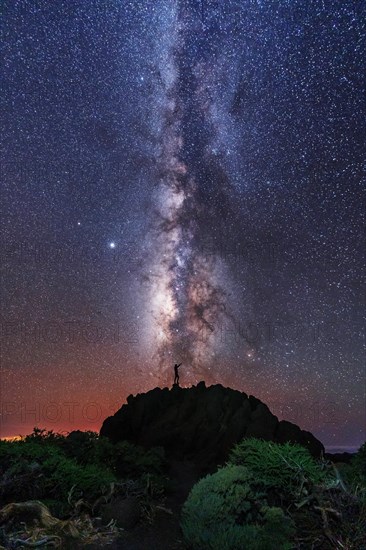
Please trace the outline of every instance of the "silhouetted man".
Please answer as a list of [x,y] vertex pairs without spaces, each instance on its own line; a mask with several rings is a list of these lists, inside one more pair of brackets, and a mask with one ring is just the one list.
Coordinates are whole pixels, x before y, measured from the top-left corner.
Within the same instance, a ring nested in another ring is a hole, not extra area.
[[174,375],[175,373],[174,380],[174,384],[179,385],[179,375],[178,370],[181,365],[182,364],[175,364],[174,367]]

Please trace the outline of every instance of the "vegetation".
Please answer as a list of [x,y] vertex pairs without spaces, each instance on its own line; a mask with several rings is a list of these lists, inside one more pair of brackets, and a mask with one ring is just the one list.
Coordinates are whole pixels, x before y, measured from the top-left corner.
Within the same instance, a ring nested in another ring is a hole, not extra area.
[[183,508],[181,525],[188,548],[216,549],[221,548],[229,550],[241,547],[250,549],[267,550],[274,548],[309,548],[361,550],[363,542],[366,538],[366,508],[364,499],[366,490],[365,467],[366,444],[362,447],[346,470],[349,483],[345,482],[338,468],[329,462],[314,459],[304,447],[287,443],[282,445],[255,439],[246,439],[235,446],[231,451],[227,465],[214,474],[203,479],[194,486]]
[[[141,509],[151,516],[152,499],[160,497],[164,490],[165,484],[164,470],[165,464],[162,449],[146,450],[127,442],[122,442],[114,445],[107,439],[98,437],[97,433],[75,431],[66,436],[35,428],[33,433],[19,440],[12,441],[0,440],[0,501],[3,507],[0,511],[4,521],[12,514],[31,510],[38,514],[42,511],[42,517],[54,518],[45,525],[43,534],[48,537],[51,526],[56,538],[60,536],[59,527],[64,525],[58,518],[72,521],[82,513],[87,513],[89,517],[97,514],[103,505],[118,497],[123,498],[127,495],[137,496],[141,503]],[[68,525],[69,534],[85,532],[90,539],[92,526],[89,519],[81,529]],[[11,525],[20,523],[13,518]],[[116,533],[112,528],[111,532],[115,537]],[[35,519],[39,523],[38,515],[31,522]]]
[[244,547],[250,550],[270,550],[291,548],[289,537],[293,532],[293,522],[277,507],[269,507],[265,498],[265,493],[256,491],[251,484],[248,470],[242,466],[230,465],[221,469],[217,473],[207,476],[199,481],[193,488],[182,510],[182,529],[186,541],[192,549],[233,550]]
[[366,505],[366,443],[364,443],[352,459],[350,464],[345,464],[340,468],[340,472],[351,492],[360,498],[365,507]]
[[248,437],[236,445],[232,450],[229,456],[229,463],[244,466],[249,470],[254,478],[260,481],[261,485],[275,488],[283,492],[297,495],[304,491],[304,484],[330,484],[335,483],[334,474],[324,467],[310,455],[307,449],[297,444],[286,443],[278,444]]
[[89,499],[93,499],[105,489],[110,483],[119,479],[146,479],[146,475],[163,485],[164,455],[162,448],[156,448],[149,451],[125,441],[119,443],[115,445],[105,438],[100,438],[95,432],[72,432],[67,436],[56,434],[52,431],[42,430],[35,428],[32,434],[16,441],[8,441],[0,440],[0,474],[3,478],[0,484],[0,496],[4,500],[7,485],[6,481],[18,477],[20,493],[22,489],[22,476],[27,476],[38,480],[33,489],[38,494],[32,494],[33,498],[41,498],[42,492],[47,494],[51,491],[56,499],[66,504],[69,491],[73,487]]
[[[227,464],[216,472],[201,479],[192,489],[182,509],[181,524],[185,542],[189,549],[228,550],[242,548],[257,550],[312,548],[327,550],[362,550],[366,536],[366,443],[362,447],[349,464],[335,465],[325,460],[316,460],[303,447],[287,443],[282,445],[255,439],[245,439],[232,449]],[[31,434],[17,441],[0,441],[0,549],[30,546],[82,548],[88,544],[104,547],[121,535],[120,524],[105,518],[115,517],[115,504],[131,497],[145,521],[153,523],[157,510],[172,514],[165,506],[164,497],[167,481],[165,474],[167,464],[162,448],[146,450],[126,441],[114,444],[92,432],[75,431],[66,436],[36,428]],[[103,525],[98,521],[98,517],[103,517]]]

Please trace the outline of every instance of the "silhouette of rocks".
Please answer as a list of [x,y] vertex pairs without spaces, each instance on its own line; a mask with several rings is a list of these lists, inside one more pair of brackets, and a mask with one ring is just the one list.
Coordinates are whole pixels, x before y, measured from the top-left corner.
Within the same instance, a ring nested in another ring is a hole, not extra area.
[[156,388],[144,394],[130,395],[127,399],[127,403],[112,416],[107,418],[103,424],[99,435],[108,437],[112,442],[126,440],[145,447],[162,446],[169,457],[192,460],[207,468],[225,462],[233,445],[245,437],[254,437],[282,443],[287,441],[300,444],[307,448],[313,456],[319,457],[324,450],[323,445],[309,432],[302,430],[296,425],[286,421],[279,421],[277,417],[271,413],[268,407],[257,398],[229,388],[225,388],[219,384],[206,387],[203,381],[190,388],[184,388],[174,385],[171,390]]

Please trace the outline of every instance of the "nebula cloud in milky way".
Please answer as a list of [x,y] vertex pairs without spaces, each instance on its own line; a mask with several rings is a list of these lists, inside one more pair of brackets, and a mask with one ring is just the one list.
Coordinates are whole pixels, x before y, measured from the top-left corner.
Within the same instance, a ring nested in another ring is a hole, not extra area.
[[193,23],[201,27],[197,13],[186,7],[176,6],[175,17],[172,18],[171,40],[168,53],[168,72],[165,58],[165,71],[171,77],[165,81],[165,100],[162,112],[163,123],[161,128],[156,188],[155,192],[153,226],[148,237],[149,248],[152,252],[148,273],[148,298],[152,338],[156,344],[156,359],[158,366],[158,379],[166,383],[173,361],[185,362],[187,376],[204,375],[212,362],[216,349],[218,332],[224,318],[230,318],[227,290],[230,283],[225,263],[212,246],[206,246],[210,239],[210,228],[220,226],[223,232],[225,219],[230,215],[229,201],[226,191],[230,184],[225,172],[219,161],[211,152],[212,143],[217,131],[213,119],[214,106],[205,86],[205,77],[214,60],[204,60],[201,55],[191,63],[189,59],[190,35]]

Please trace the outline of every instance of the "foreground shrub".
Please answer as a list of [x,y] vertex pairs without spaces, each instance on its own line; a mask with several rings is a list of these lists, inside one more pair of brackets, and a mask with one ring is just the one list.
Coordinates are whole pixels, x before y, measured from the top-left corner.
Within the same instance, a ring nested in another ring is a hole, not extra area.
[[250,438],[242,441],[234,447],[229,456],[229,463],[244,466],[249,470],[253,477],[266,487],[271,487],[282,490],[288,493],[298,493],[301,489],[304,483],[319,484],[329,482],[335,477],[327,470],[323,469],[322,465],[311,456],[307,449],[297,444],[293,444],[289,443],[281,444]]
[[360,448],[356,454],[353,458],[351,462],[355,478],[355,481],[360,483],[361,485],[366,486],[366,441]]
[[159,496],[164,490],[166,481],[163,475],[164,463],[163,453],[161,449],[146,450],[127,442],[121,442],[115,445],[105,438],[99,438],[97,433],[76,431],[66,436],[49,431],[35,428],[33,433],[19,440],[11,441],[0,441],[0,499],[2,503],[40,499],[50,507],[51,511],[61,517],[70,512],[70,493],[72,489],[72,502],[75,503],[80,497],[92,505],[97,498],[105,494],[112,482],[119,480],[123,482],[133,480],[151,496]]
[[341,475],[352,493],[358,496],[366,508],[366,441],[352,458],[350,464],[345,464],[337,465]]
[[241,466],[228,465],[217,472],[202,479],[195,485],[183,507],[181,525],[186,543],[191,548],[199,550],[236,550],[241,547],[250,550],[275,550],[292,548],[288,541],[294,530],[292,520],[286,517],[280,508],[268,507],[264,493],[256,491],[247,469]]
[[164,449],[157,447],[148,450],[127,441],[122,441],[116,444],[111,443],[108,438],[100,437],[95,432],[88,432],[74,431],[67,436],[62,443],[62,447],[69,458],[75,459],[80,464],[98,464],[108,468],[114,472],[119,477],[128,478],[130,477],[135,478],[143,475],[147,473],[153,474],[161,474],[164,468]]
[[54,487],[58,487],[58,494],[60,499],[66,501],[72,487],[74,488],[74,492],[80,496],[91,502],[103,493],[111,482],[116,480],[114,474],[109,470],[98,465],[90,465],[80,466],[75,460],[62,456],[49,458],[43,462],[43,470],[46,481],[47,489],[51,492]]

